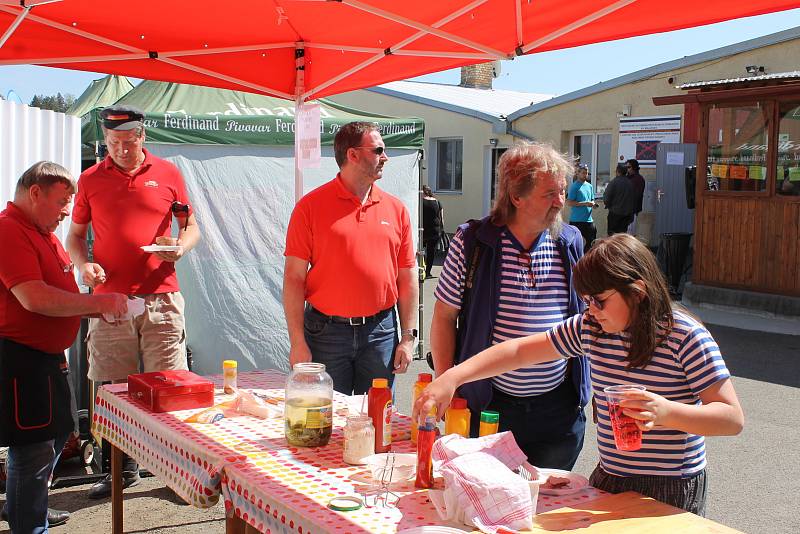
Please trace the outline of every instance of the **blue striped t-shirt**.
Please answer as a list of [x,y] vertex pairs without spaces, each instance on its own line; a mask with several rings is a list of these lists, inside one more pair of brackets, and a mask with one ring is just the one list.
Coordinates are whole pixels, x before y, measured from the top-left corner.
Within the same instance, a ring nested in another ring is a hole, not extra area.
[[672,429],[658,428],[642,433],[642,448],[636,451],[620,451],[616,449],[603,388],[612,385],[643,385],[650,391],[676,402],[694,405],[701,404],[699,394],[714,383],[729,378],[730,374],[721,356],[718,345],[704,326],[686,314],[674,311],[675,323],[673,330],[655,350],[652,360],[643,368],[628,368],[625,360],[629,347],[629,335],[625,332],[613,334],[604,332],[598,323],[587,314],[574,316],[548,332],[548,338],[565,358],[585,354],[589,358],[593,391],[596,397],[598,414],[597,437],[601,466],[608,473],[619,476],[650,475],[687,478],[702,470],[706,465],[704,437]]
[[[568,315],[569,292],[564,266],[555,242],[546,230],[531,250],[527,252],[507,228],[502,231],[499,250],[501,255],[501,274],[499,302],[492,334],[492,344],[545,331],[564,320]],[[539,395],[553,390],[563,382],[567,367],[567,360],[559,360],[519,369],[492,378],[494,387],[508,394],[521,397]],[[435,292],[436,299],[460,310],[463,297],[466,263],[462,232],[458,231],[452,241]]]

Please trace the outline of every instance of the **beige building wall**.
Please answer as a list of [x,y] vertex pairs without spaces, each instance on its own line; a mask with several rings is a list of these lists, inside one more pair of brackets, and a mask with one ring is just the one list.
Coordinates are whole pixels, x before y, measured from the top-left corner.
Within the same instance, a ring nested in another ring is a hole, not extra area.
[[[522,117],[513,122],[513,129],[542,141],[550,142],[564,152],[569,152],[571,133],[589,131],[612,133],[612,174],[615,161],[619,161],[618,152],[619,114],[625,106],[630,106],[630,117],[674,115],[683,115],[683,105],[655,106],[651,97],[683,94],[687,91],[675,89],[676,85],[697,81],[714,80],[749,76],[744,67],[751,65],[764,66],[767,73],[774,73],[800,70],[800,39],[786,42],[662,73],[651,78],[635,82],[578,99]],[[637,236],[647,243],[653,242],[654,214],[642,212],[637,230]],[[593,217],[598,228],[598,236],[606,236],[606,211],[600,202],[601,208],[595,209]],[[648,168],[641,171],[647,181],[655,181],[655,168]]]
[[[410,116],[422,118],[425,122],[425,152],[423,166],[422,184],[428,184],[443,207],[446,231],[453,233],[458,225],[471,218],[479,218],[487,213],[491,172],[491,138],[498,139],[498,148],[508,146],[514,141],[510,135],[492,133],[492,123],[474,117],[366,90],[359,90],[328,97],[335,102],[368,112],[396,116]],[[463,141],[462,192],[436,192],[433,176],[429,177],[427,172],[436,165],[431,160],[436,152],[433,146],[437,139],[460,137]]]

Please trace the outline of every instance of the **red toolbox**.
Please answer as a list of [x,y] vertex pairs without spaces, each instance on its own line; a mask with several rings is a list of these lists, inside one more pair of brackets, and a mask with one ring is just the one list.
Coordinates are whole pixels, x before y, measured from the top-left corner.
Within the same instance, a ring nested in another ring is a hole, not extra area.
[[130,398],[156,413],[207,407],[214,405],[214,385],[212,381],[202,377],[188,370],[169,370],[165,371],[128,375],[128,393]]

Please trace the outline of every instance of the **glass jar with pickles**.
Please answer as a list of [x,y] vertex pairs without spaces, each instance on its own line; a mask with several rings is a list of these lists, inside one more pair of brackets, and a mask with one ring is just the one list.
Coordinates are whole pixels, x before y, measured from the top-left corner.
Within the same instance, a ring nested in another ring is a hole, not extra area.
[[331,377],[326,373],[324,364],[309,362],[295,364],[288,378],[285,391],[285,435],[289,445],[301,447],[320,447],[328,444],[332,432],[332,407],[333,385]]

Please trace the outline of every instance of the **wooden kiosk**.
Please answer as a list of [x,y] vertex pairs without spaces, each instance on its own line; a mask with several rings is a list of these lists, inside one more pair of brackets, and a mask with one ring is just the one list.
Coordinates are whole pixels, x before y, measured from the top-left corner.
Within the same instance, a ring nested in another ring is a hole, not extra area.
[[[800,298],[800,71],[735,79],[690,83],[680,86],[687,94],[652,98],[655,105],[684,104],[686,125],[685,142],[697,142],[696,204],[692,285],[711,286]],[[800,302],[790,297],[793,309]]]

